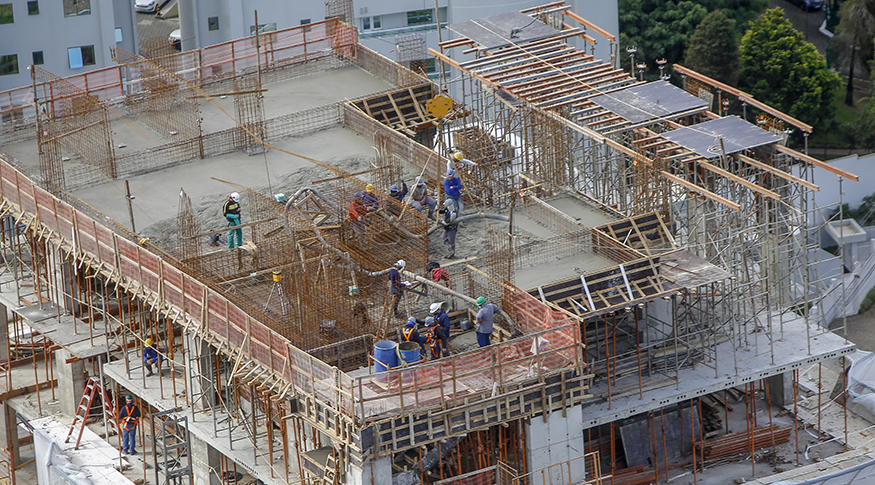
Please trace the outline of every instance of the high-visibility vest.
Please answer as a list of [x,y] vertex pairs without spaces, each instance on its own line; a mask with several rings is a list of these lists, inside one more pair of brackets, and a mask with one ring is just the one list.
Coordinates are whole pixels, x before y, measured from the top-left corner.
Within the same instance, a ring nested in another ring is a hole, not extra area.
[[413,331],[415,329],[412,327],[408,327],[404,329],[403,328],[402,332],[405,338],[405,340],[409,342]]
[[[126,403],[124,407],[126,416],[121,419],[124,424],[123,429],[129,431],[135,429],[139,418],[132,415],[136,407],[134,404],[130,404]],[[124,419],[128,417],[130,419]]]

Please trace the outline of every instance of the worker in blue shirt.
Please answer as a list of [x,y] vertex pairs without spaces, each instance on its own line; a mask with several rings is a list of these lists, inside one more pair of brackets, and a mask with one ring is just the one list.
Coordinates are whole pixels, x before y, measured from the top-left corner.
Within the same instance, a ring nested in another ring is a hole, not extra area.
[[[223,206],[223,213],[226,218],[229,228],[228,239],[229,249],[233,249],[236,247],[242,246],[242,229],[238,228],[234,229],[235,226],[239,226],[241,223],[241,217],[240,198],[239,193],[233,192]],[[236,245],[235,247],[233,236],[236,235]]]
[[[402,188],[400,191],[398,185],[392,184],[389,188],[390,191],[389,196],[399,202],[399,204],[402,203],[409,191],[408,187],[405,182],[402,181]],[[386,209],[388,213],[396,217],[400,215],[401,211],[400,207],[390,203],[386,204]]]
[[406,262],[403,260],[399,260],[395,264],[389,271],[390,290],[393,300],[393,311],[395,317],[401,317],[402,315],[398,309],[398,305],[402,296],[403,289],[408,286],[411,286],[409,282],[401,280],[401,272],[406,266]]
[[462,183],[456,174],[455,170],[450,169],[447,172],[445,180],[443,182],[444,189],[447,196],[455,205],[457,214],[461,215],[464,209],[464,205],[461,198]]
[[450,335],[450,323],[448,314],[443,308],[440,302],[430,304],[430,311],[434,318],[436,324],[441,328],[441,332],[446,336],[443,340],[443,351],[445,356],[449,356],[448,343],[448,339]]
[[153,339],[151,338],[146,338],[143,353],[143,357],[144,365],[147,370],[147,377],[154,375],[151,365],[155,365],[160,373],[162,358]]

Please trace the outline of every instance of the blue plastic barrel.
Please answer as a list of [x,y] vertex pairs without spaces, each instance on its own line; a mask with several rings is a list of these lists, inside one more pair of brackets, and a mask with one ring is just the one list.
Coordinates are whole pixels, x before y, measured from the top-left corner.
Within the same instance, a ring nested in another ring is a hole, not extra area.
[[396,349],[398,344],[395,341],[383,340],[375,343],[374,348],[375,370],[377,373],[385,371],[392,367],[397,367],[399,364]]
[[400,364],[406,363],[408,365],[414,365],[420,361],[420,345],[414,342],[403,342],[398,347],[401,359]]

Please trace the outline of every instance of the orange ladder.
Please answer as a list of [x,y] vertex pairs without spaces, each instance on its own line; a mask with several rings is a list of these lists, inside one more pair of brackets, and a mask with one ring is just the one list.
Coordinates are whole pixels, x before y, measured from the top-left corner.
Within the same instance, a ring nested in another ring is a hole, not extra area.
[[81,424],[74,449],[78,449],[86,423],[87,418],[95,397],[99,397],[102,402],[104,416],[106,420],[118,434],[119,430],[116,421],[115,409],[105,389],[100,380],[96,377],[91,377],[86,386],[79,404],[72,424],[64,443],[68,443],[77,423],[81,420]]

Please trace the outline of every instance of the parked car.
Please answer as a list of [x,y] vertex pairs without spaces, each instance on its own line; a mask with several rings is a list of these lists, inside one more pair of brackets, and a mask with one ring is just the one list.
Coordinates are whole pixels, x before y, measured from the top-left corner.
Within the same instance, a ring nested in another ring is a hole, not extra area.
[[789,0],[790,2],[795,4],[805,11],[813,11],[818,10],[822,8],[824,4],[824,0]]
[[182,43],[181,30],[179,29],[174,29],[169,35],[168,40],[171,45],[177,50],[181,50],[181,41]]
[[135,11],[142,13],[155,13],[159,9],[165,5],[169,0],[135,0]]

